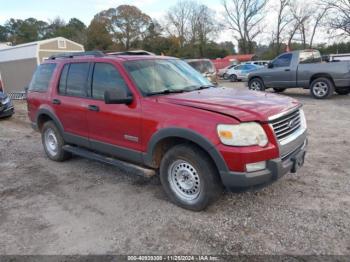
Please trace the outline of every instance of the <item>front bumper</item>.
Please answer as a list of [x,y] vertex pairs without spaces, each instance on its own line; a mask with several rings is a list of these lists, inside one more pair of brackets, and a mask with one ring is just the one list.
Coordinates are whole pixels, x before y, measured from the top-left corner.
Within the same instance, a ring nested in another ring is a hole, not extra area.
[[307,144],[307,140],[305,140],[304,144],[292,153],[288,155],[288,157],[284,159],[280,158],[267,161],[267,168],[263,170],[249,173],[245,172],[241,173],[237,172],[221,172],[221,178],[224,185],[228,188],[244,188],[267,184],[274,182],[288,173],[296,173],[299,168],[303,166],[306,154]]
[[0,109],[0,118],[3,118],[12,116],[14,113],[14,107],[12,106],[7,107],[2,109]]

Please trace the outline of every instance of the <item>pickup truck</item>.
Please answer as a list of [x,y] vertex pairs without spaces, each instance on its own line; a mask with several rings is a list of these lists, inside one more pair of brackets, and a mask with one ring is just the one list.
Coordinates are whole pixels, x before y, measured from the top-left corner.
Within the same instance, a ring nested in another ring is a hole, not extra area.
[[316,50],[303,50],[284,53],[279,56],[270,63],[266,68],[250,73],[248,77],[248,85],[249,89],[254,90],[263,91],[268,88],[272,88],[277,92],[282,92],[289,88],[299,88],[309,89],[313,97],[317,99],[323,99],[331,97],[333,95],[334,91],[340,95],[346,95],[350,93],[350,62],[338,62],[328,63],[322,62],[322,60],[320,52]]

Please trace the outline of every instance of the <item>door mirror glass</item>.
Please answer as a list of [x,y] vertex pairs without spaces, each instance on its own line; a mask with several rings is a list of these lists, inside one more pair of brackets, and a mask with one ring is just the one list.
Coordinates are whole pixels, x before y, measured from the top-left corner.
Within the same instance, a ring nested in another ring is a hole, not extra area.
[[104,99],[106,104],[131,104],[133,100],[133,97],[127,94],[128,93],[124,90],[119,88],[114,89],[106,90],[104,94]]

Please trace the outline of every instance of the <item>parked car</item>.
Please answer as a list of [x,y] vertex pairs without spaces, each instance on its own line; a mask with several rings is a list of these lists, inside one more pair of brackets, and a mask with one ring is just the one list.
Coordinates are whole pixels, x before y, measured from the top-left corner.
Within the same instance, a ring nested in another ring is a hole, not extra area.
[[263,67],[259,66],[250,64],[242,64],[228,70],[226,73],[225,77],[231,81],[231,82],[242,81],[247,81],[248,77],[248,74],[257,70],[261,69]]
[[55,56],[41,64],[36,71],[30,84],[27,96],[29,117],[34,129],[41,132],[43,147],[49,159],[56,161],[63,161],[69,159],[72,153],[81,156],[115,165],[120,164],[119,159],[148,171],[158,170],[161,182],[166,193],[172,201],[182,207],[193,210],[202,210],[220,196],[223,187],[232,188],[247,188],[272,182],[290,172],[296,172],[304,163],[307,141],[305,116],[300,103],[294,99],[283,96],[222,87],[214,88],[210,82],[185,62],[175,58],[159,56],[145,56],[105,55],[99,52],[93,53]]
[[350,53],[347,53],[343,54],[331,54],[327,56],[327,60],[325,61],[330,62],[335,62],[346,61],[350,61]]
[[249,73],[249,89],[263,91],[268,88],[272,88],[277,92],[282,92],[289,88],[295,88],[299,87],[309,89],[313,97],[319,99],[329,98],[335,91],[340,95],[345,95],[350,93],[350,62],[322,63],[322,60],[320,52],[316,50],[304,50],[302,51],[287,52],[279,56],[270,63],[267,68],[255,72]]
[[218,70],[218,74],[217,72],[218,77],[220,77],[226,80],[228,79],[227,71],[232,68],[236,67],[238,65],[230,65],[226,67]]
[[0,90],[0,118],[6,118],[11,117],[14,113],[14,107],[12,102],[10,98],[4,91]]
[[208,59],[187,59],[186,62],[196,70],[199,72],[212,83],[216,85],[218,84],[218,78],[216,69],[213,63]]

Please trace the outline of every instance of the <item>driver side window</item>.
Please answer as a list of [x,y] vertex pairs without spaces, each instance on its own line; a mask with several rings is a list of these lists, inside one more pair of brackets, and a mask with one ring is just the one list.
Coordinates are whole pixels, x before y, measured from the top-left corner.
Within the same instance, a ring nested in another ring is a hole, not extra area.
[[292,54],[290,53],[286,53],[288,54],[284,54],[280,56],[273,62],[273,66],[276,67],[289,67],[291,63],[292,58]]

